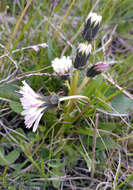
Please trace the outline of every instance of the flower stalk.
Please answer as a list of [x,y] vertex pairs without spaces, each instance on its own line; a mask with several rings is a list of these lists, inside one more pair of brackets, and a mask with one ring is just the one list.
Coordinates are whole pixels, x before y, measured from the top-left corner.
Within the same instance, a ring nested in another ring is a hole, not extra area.
[[[67,95],[71,96],[77,94],[77,86],[79,75],[79,71],[77,70],[75,70],[74,76],[73,76],[71,88],[70,87],[69,94]],[[67,112],[71,113],[70,112],[72,111],[74,102],[75,101],[71,100],[69,106],[67,108]]]
[[59,98],[59,102],[68,100],[77,99],[83,99],[89,101],[91,100],[86,96],[78,95],[72,95],[74,96],[70,96]]
[[80,85],[77,90],[78,95],[84,87],[85,87],[87,83],[90,83],[88,82],[92,79],[88,77],[85,77],[82,81]]

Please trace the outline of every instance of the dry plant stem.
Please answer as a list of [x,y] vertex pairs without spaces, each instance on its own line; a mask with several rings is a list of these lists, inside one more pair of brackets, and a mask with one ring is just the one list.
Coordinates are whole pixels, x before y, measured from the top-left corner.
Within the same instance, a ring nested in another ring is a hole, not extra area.
[[80,92],[91,79],[92,78],[85,77],[83,81],[81,83],[77,90],[77,93],[81,93]]
[[[19,144],[17,140],[11,135],[6,126],[0,118],[0,126],[2,126],[2,127],[5,131],[7,135],[7,139],[9,136],[11,140],[17,144]],[[7,162],[7,161],[6,160],[6,162]]]
[[96,142],[96,135],[98,126],[99,114],[96,114],[96,118],[94,128],[93,139],[93,143],[92,156],[92,160],[91,169],[92,167],[91,174],[92,179],[94,177],[95,167],[95,156]]
[[133,135],[129,135],[125,137],[122,137],[118,138],[118,141],[122,141],[127,140],[130,138],[133,138]]
[[[9,71],[8,72],[8,76],[5,78],[0,80],[0,83],[7,81],[12,77],[15,76],[16,72],[17,74],[18,66],[15,60],[13,60],[8,54],[10,53],[6,54],[2,55],[4,56],[0,56],[0,59],[4,59],[2,58],[6,57],[14,64],[16,69],[15,70],[11,72],[11,75]],[[0,63],[2,63],[1,61]]]
[[69,7],[68,8],[67,12],[66,13],[63,18],[63,19],[60,24],[59,29],[60,27],[60,30],[63,25],[65,21],[68,16],[70,11],[71,11],[73,4],[74,6],[75,0],[73,0]]
[[[50,76],[54,77],[67,76],[71,76],[68,74],[60,75],[60,76],[55,73],[49,74],[51,73],[43,73],[37,72],[39,73],[33,73],[25,74],[17,76],[10,80],[4,83],[4,84],[8,84],[12,82],[20,80],[24,78],[28,78],[32,76],[47,76],[52,77]],[[2,82],[1,80],[0,83]]]
[[90,6],[91,8],[93,4],[93,0],[90,0]]
[[117,148],[119,141],[129,140],[127,139],[132,138],[133,138],[133,135],[127,135],[129,136],[118,138],[117,138],[116,142],[110,155],[107,161],[108,162],[110,162],[110,160],[113,155],[113,153],[114,153],[116,148]]
[[108,163],[112,164],[111,163],[111,157],[112,157],[114,153],[116,148],[117,148],[118,144],[118,139],[117,139],[115,144],[108,159],[107,162]]
[[23,11],[14,29],[10,39],[5,50],[4,54],[6,54],[8,51],[13,40],[14,39],[20,25],[26,13],[30,6],[33,1],[34,0],[29,0],[26,5],[26,6]]
[[84,114],[82,113],[85,113],[88,109],[90,105],[90,101],[88,101],[88,102],[82,110],[74,119],[72,122],[73,123],[75,123],[77,120],[78,119]]
[[[34,181],[64,181],[75,180],[82,179],[91,180],[91,178],[86,176],[79,176],[75,177],[63,176],[58,177],[60,176],[56,177],[53,177],[45,179],[46,178],[35,178],[31,180]],[[95,182],[100,182],[100,180],[94,179],[92,180]]]
[[93,7],[92,6],[91,12],[93,12],[96,8],[98,5],[100,1],[101,0],[97,0]]
[[[77,94],[77,86],[79,74],[79,71],[77,70],[75,70],[74,77],[73,78],[71,87],[68,95],[71,96]],[[72,111],[73,107],[73,105],[74,101],[72,100],[71,100],[69,105],[67,109],[67,111],[68,113]]]
[[62,27],[65,21],[68,16],[70,11],[71,11],[73,4],[74,6],[75,0],[73,0],[69,7],[68,8],[68,9],[61,22],[57,31],[56,30],[53,36],[53,41],[55,39],[58,34],[59,33],[60,33]]
[[102,74],[102,76],[112,84],[117,88],[123,92],[126,96],[133,100],[133,95],[128,92],[121,87],[117,84],[115,82],[111,77],[112,76],[108,77],[106,74]]
[[58,33],[62,40],[63,39],[68,45],[69,46],[72,48],[73,48],[73,44],[68,40],[66,38],[61,32],[61,30],[60,32],[57,26],[54,26],[54,24],[50,22],[50,20],[48,18],[44,17],[45,21],[46,19],[47,21],[50,25],[55,31],[58,31]]
[[[84,22],[80,27],[77,32],[69,41],[72,45],[74,41],[76,39],[78,39],[76,38],[80,35],[83,28]],[[61,56],[64,56],[65,54],[65,53],[69,47],[69,44],[66,44],[66,45],[62,51]],[[73,49],[72,50],[73,52]]]
[[[30,49],[34,49],[36,52],[35,48],[42,48],[40,47],[44,48],[49,46],[45,43],[41,43],[41,44],[32,45],[25,47],[13,50],[12,53],[12,54],[22,51]],[[43,47],[44,46],[46,47]]]

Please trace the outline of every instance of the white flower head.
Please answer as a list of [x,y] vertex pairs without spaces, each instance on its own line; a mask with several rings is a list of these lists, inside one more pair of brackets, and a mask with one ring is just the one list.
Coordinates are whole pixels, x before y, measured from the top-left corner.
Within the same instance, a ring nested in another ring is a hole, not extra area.
[[102,19],[102,16],[98,15],[97,13],[91,12],[90,12],[86,19],[86,24],[90,18],[90,20],[91,24],[95,24],[93,25],[95,26],[101,23]]
[[[53,96],[51,99],[51,96],[42,96],[34,92],[34,90],[24,81],[22,81],[23,85],[20,89],[19,92],[22,96],[20,99],[21,103],[23,107],[24,111],[21,113],[24,117],[26,128],[31,128],[33,125],[33,131],[34,133],[37,129],[41,118],[45,111],[49,109],[50,108],[54,107],[58,104],[58,100],[56,99],[55,101],[55,98],[53,103]],[[52,102],[51,100],[52,98]]]
[[86,55],[87,56],[91,53],[92,47],[92,45],[91,44],[81,43],[80,43],[78,47],[78,52],[80,53],[81,51],[81,53]]
[[52,62],[52,66],[54,71],[58,74],[63,75],[69,72],[72,66],[72,61],[69,56],[65,57],[67,56],[63,56],[62,58],[55,58]]

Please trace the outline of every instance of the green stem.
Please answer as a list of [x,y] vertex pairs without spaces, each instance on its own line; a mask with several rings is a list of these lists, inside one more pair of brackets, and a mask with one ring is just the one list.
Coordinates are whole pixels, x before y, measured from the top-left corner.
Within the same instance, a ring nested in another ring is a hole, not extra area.
[[[77,86],[79,74],[79,71],[77,70],[76,69],[75,74],[73,78],[71,87],[68,95],[71,96],[76,94],[77,92]],[[71,99],[69,106],[68,106],[66,111],[68,112],[66,113],[70,113],[72,110],[74,105],[74,101],[72,100]]]
[[77,84],[78,82],[79,72],[80,71],[76,70],[73,78],[71,88],[68,95],[70,96],[76,94]]
[[77,90],[77,93],[81,93],[80,92],[91,79],[92,78],[85,77],[83,81],[81,83]]

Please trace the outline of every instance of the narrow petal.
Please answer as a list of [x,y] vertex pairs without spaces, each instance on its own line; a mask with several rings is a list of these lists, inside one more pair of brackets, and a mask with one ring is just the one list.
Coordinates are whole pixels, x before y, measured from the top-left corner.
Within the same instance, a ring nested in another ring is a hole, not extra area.
[[33,127],[33,132],[35,132],[37,130],[38,126],[38,125],[43,114],[40,114],[36,121],[35,122],[34,126]]

